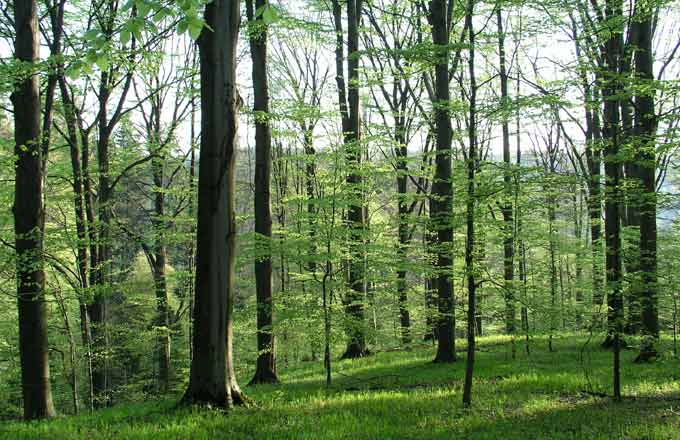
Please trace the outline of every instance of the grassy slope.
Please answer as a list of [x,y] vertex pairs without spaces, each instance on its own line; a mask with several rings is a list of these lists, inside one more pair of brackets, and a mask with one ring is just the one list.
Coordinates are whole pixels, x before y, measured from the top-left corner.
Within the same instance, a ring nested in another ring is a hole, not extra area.
[[30,424],[15,422],[0,425],[0,439],[216,439],[220,438],[293,439],[440,439],[461,438],[490,439],[578,438],[591,439],[680,439],[680,361],[668,358],[649,365],[632,365],[633,352],[623,353],[624,394],[629,398],[618,404],[583,391],[609,392],[611,354],[588,346],[584,361],[591,372],[589,379],[584,376],[580,352],[585,339],[572,337],[556,340],[557,353],[546,353],[544,341],[535,340],[532,356],[528,359],[519,343],[517,358],[510,360],[508,345],[497,338],[482,338],[478,355],[473,409],[461,409],[461,391],[464,363],[462,358],[454,365],[432,364],[432,348],[421,348],[408,352],[379,353],[364,360],[340,362],[335,365],[335,381],[331,390],[325,390],[319,365],[309,364],[283,374],[284,385],[245,388],[256,403],[256,407],[235,409],[227,415],[216,411],[175,407],[173,400],[124,405],[86,415]]

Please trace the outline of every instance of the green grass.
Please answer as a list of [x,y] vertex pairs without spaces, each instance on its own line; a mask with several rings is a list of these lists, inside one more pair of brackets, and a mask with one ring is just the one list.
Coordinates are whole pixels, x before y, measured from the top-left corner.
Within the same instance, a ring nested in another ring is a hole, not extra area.
[[245,391],[257,404],[248,408],[236,408],[227,414],[206,409],[176,407],[176,399],[117,406],[91,414],[33,423],[11,422],[0,425],[0,438],[7,439],[242,439],[450,439],[455,438],[502,439],[661,439],[680,438],[680,361],[667,355],[653,364],[637,365],[632,363],[635,351],[623,353],[624,402],[616,403],[598,393],[610,393],[612,353],[598,350],[592,342],[581,356],[584,337],[570,336],[555,340],[556,352],[547,353],[544,340],[534,339],[532,355],[527,358],[519,342],[516,359],[511,359],[508,340],[496,337],[480,339],[473,390],[473,408],[465,410],[460,403],[464,366],[463,353],[454,365],[432,364],[432,347],[422,347],[409,351],[382,352],[365,359],[335,363],[333,387],[325,389],[321,365],[306,364],[282,373],[283,385],[245,387]]

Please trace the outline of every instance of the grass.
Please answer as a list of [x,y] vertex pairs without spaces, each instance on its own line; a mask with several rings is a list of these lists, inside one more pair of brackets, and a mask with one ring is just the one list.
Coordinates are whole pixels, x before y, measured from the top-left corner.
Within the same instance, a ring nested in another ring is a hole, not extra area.
[[528,358],[519,342],[516,359],[511,359],[508,340],[498,337],[480,338],[476,367],[472,409],[463,409],[461,403],[462,381],[465,364],[462,352],[458,362],[452,365],[432,364],[433,347],[421,347],[408,351],[382,352],[365,359],[335,363],[333,387],[326,390],[320,365],[307,363],[283,373],[283,385],[244,388],[257,405],[249,408],[236,408],[227,414],[209,409],[177,407],[175,399],[123,405],[90,414],[32,423],[10,422],[0,425],[0,439],[220,439],[449,439],[454,438],[503,439],[680,439],[680,361],[668,355],[651,364],[633,365],[634,351],[623,352],[624,402],[617,403],[599,393],[610,394],[611,372],[611,353],[599,350],[593,342],[582,352],[584,337],[570,336],[555,340],[556,352],[549,353],[543,340],[534,338],[532,355]]

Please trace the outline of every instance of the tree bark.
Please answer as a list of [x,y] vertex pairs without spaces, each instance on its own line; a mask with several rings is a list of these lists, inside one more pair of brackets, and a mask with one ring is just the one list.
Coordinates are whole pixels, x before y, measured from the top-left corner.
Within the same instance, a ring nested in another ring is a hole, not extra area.
[[412,341],[410,325],[410,316],[408,304],[407,284],[406,277],[407,272],[404,266],[407,264],[407,249],[410,240],[409,233],[408,217],[410,213],[406,198],[408,189],[407,188],[408,171],[407,158],[408,153],[404,134],[405,130],[403,118],[397,115],[395,118],[395,140],[396,144],[395,148],[397,176],[398,210],[398,246],[397,251],[399,258],[399,267],[397,271],[397,292],[400,323],[401,337],[402,344],[408,346]]
[[438,303],[437,334],[437,353],[434,362],[452,362],[456,361],[455,346],[455,324],[454,305],[455,301],[451,277],[453,268],[452,247],[453,238],[452,215],[453,198],[451,152],[451,137],[452,131],[449,113],[450,98],[448,62],[449,58],[449,27],[447,21],[447,0],[433,0],[430,4],[428,19],[432,28],[432,35],[435,53],[435,109],[436,143],[435,172],[431,190],[430,209],[430,219],[437,234],[436,245],[436,285]]
[[608,334],[611,338],[614,351],[613,378],[613,394],[616,401],[621,399],[620,372],[620,341],[623,328],[622,269],[621,246],[621,164],[618,157],[621,139],[621,123],[619,99],[620,88],[619,81],[619,69],[623,43],[621,26],[618,20],[622,18],[621,0],[606,0],[606,16],[608,20],[616,20],[616,24],[605,44],[604,56],[605,77],[602,89],[604,104],[604,146],[606,179],[605,184],[605,220],[607,285],[608,321]]
[[341,6],[339,0],[333,0],[333,14],[336,33],[336,79],[346,154],[346,160],[350,169],[346,178],[350,193],[350,203],[348,207],[346,220],[349,231],[349,251],[347,291],[344,300],[344,305],[348,337],[347,346],[342,358],[356,358],[366,356],[368,352],[366,341],[364,295],[365,297],[364,270],[364,259],[362,245],[365,222],[362,192],[362,179],[360,171],[362,156],[359,105],[359,25],[362,7],[362,0],[347,0],[347,64],[348,82],[346,90],[343,71],[343,39]]
[[204,16],[206,25],[199,38],[201,90],[201,140],[199,166],[197,248],[193,340],[193,352],[189,384],[183,398],[183,402],[213,405],[226,408],[238,403],[243,403],[243,398],[235,378],[233,364],[233,341],[232,318],[234,297],[235,233],[235,156],[238,144],[237,116],[240,100],[236,87],[236,57],[240,19],[240,0],[216,0],[206,5]]
[[47,329],[48,319],[45,301],[45,282],[43,248],[44,220],[43,189],[43,152],[41,148],[41,117],[39,79],[36,64],[39,60],[39,46],[40,40],[37,13],[37,4],[35,0],[14,1],[15,53],[16,60],[31,71],[19,80],[16,89],[11,97],[14,109],[15,149],[16,160],[15,196],[13,209],[15,234],[18,312],[22,393],[25,419],[53,418],[55,411],[51,393]]
[[[151,259],[156,301],[156,353],[158,365],[158,392],[166,393],[170,390],[171,370],[171,346],[169,297],[167,285],[166,269],[167,251],[165,237],[165,231],[168,227],[165,218],[165,186],[164,177],[165,155],[162,151],[151,159],[151,164],[154,187],[154,214],[152,221],[154,236],[153,255]],[[159,149],[161,142],[161,106],[160,99],[156,96],[151,99],[150,126],[150,136],[152,148]]]
[[466,17],[468,33],[469,54],[468,59],[468,68],[470,84],[470,93],[468,131],[468,139],[469,145],[467,161],[467,183],[466,220],[466,237],[465,260],[468,295],[467,326],[467,351],[465,377],[463,391],[463,404],[466,408],[472,405],[472,389],[475,355],[475,348],[476,340],[475,335],[476,293],[477,283],[475,275],[475,215],[476,195],[475,176],[477,164],[476,103],[476,97],[477,89],[475,71],[475,36],[473,23],[474,5],[474,0],[468,0]]
[[[602,287],[603,281],[602,262],[602,245],[601,238],[602,216],[601,177],[601,161],[602,155],[601,146],[600,104],[597,86],[592,88],[585,62],[582,56],[582,49],[575,21],[572,17],[572,28],[576,54],[580,64],[579,75],[584,93],[585,139],[585,152],[587,167],[587,178],[586,183],[588,190],[587,202],[589,214],[591,245],[592,304],[597,308],[602,307],[604,298]],[[598,309],[593,314],[592,324],[596,327],[600,325]],[[600,80],[600,74],[596,74],[596,80]]]
[[512,174],[511,167],[509,126],[507,114],[507,108],[510,103],[508,91],[508,74],[506,70],[505,37],[502,21],[503,17],[501,7],[498,5],[496,12],[498,35],[500,84],[501,92],[501,111],[503,115],[502,124],[503,157],[504,167],[504,200],[501,208],[504,222],[503,231],[503,238],[504,258],[503,262],[504,272],[505,316],[505,329],[507,334],[513,334],[516,330],[516,307],[514,279],[514,228],[512,198]]
[[[656,140],[657,118],[654,111],[655,89],[651,87],[639,93],[635,98],[635,137],[638,145],[639,171],[643,192],[640,203],[640,256],[641,288],[639,295],[641,310],[641,323],[642,341],[638,361],[650,360],[656,357],[659,334],[657,269],[656,184]],[[652,44],[653,36],[653,10],[647,9],[640,12],[642,18],[639,23],[638,46],[635,55],[636,72],[640,82],[652,87],[654,79],[653,66],[654,61]]]
[[76,231],[78,239],[76,257],[80,282],[81,291],[77,292],[79,305],[81,336],[83,346],[86,352],[88,379],[88,405],[91,411],[94,405],[94,396],[92,370],[92,337],[89,313],[86,301],[86,296],[90,285],[89,244],[89,237],[84,202],[84,187],[81,160],[81,152],[79,146],[75,106],[69,92],[63,76],[63,69],[60,69],[59,78],[59,83],[64,112],[64,118],[66,123],[73,179],[72,184]]
[[255,122],[255,196],[254,201],[256,246],[258,250],[255,263],[255,275],[257,310],[257,345],[258,353],[255,373],[250,383],[278,383],[276,369],[275,340],[273,330],[272,265],[271,249],[272,227],[270,186],[271,182],[271,131],[269,120],[269,97],[267,73],[267,49],[268,27],[260,15],[256,17],[256,11],[261,11],[270,6],[267,0],[250,0],[246,0],[246,8],[248,20],[248,32],[252,64]]

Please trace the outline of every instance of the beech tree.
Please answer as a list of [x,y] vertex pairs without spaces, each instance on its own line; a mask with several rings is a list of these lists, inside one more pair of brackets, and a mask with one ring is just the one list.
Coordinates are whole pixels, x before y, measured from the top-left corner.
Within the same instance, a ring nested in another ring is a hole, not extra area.
[[248,33],[252,62],[252,74],[254,90],[254,106],[256,131],[255,136],[255,196],[254,201],[256,244],[263,249],[256,253],[255,274],[257,301],[257,335],[258,357],[256,371],[251,383],[273,383],[278,382],[276,371],[275,342],[273,329],[272,272],[271,242],[272,234],[272,224],[270,200],[271,172],[271,137],[267,64],[267,23],[264,19],[265,9],[270,7],[267,0],[246,0],[246,8],[248,19]]
[[[169,396],[188,381],[183,401],[227,408],[246,401],[236,378],[255,384],[294,380],[300,365],[325,375],[326,387],[377,388],[382,384],[344,377],[353,369],[378,363],[385,356],[432,356],[436,363],[456,361],[456,338],[467,338],[465,370],[432,366],[450,381],[460,380],[463,405],[476,407],[488,360],[501,353],[509,371],[517,359],[564,360],[582,340],[580,369],[602,378],[603,364],[584,361],[613,355],[611,397],[638,392],[633,379],[666,364],[678,332],[677,269],[677,185],[680,120],[678,5],[654,0],[588,0],[540,2],[301,0],[293,2],[202,0],[17,1],[0,3],[0,201],[14,209],[0,212],[0,350],[0,417],[48,417],[58,411],[67,414],[123,402]],[[244,112],[238,89],[253,91]],[[485,349],[491,335],[504,343]],[[377,352],[376,360],[344,360],[364,357]],[[240,35],[241,14],[247,31]]]
[[453,199],[451,153],[451,122],[449,114],[450,99],[449,82],[449,27],[450,19],[449,2],[442,0],[433,0],[430,4],[428,19],[432,28],[433,52],[436,61],[435,68],[435,99],[433,103],[435,117],[436,141],[435,171],[431,187],[430,210],[430,217],[437,236],[435,244],[436,248],[436,287],[438,302],[438,314],[436,327],[437,347],[435,362],[452,362],[456,360],[454,326],[455,328],[455,300],[451,278],[453,260],[452,251],[453,229],[451,223],[451,218]]
[[15,57],[22,66],[22,75],[11,98],[14,109],[16,163],[15,168],[15,193],[13,210],[15,235],[19,334],[19,348],[21,360],[21,380],[25,419],[54,417],[55,411],[52,399],[48,350],[47,317],[45,298],[45,281],[43,247],[44,220],[43,190],[44,180],[44,153],[41,147],[41,110],[37,63],[39,59],[39,33],[36,0],[19,0],[14,2],[15,43],[14,48]]
[[216,0],[206,6],[204,16],[205,25],[198,40],[200,54],[201,100],[201,136],[198,187],[198,223],[196,231],[196,271],[193,334],[193,353],[189,383],[183,398],[184,402],[216,405],[227,408],[245,402],[234,373],[233,356],[233,338],[234,276],[236,228],[234,214],[235,161],[238,142],[238,113],[241,103],[236,84],[236,56],[240,23],[240,0]]
[[366,344],[364,300],[365,293],[364,260],[362,245],[365,223],[365,216],[362,191],[362,177],[360,168],[363,154],[361,139],[361,126],[359,92],[359,26],[363,0],[346,0],[347,32],[347,82],[345,79],[343,61],[344,57],[344,36],[342,24],[342,9],[339,0],[332,0],[332,10],[336,36],[336,80],[338,91],[338,101],[342,124],[343,140],[346,151],[346,159],[349,169],[346,179],[351,195],[351,200],[347,209],[347,226],[350,237],[349,242],[349,252],[347,290],[344,300],[345,311],[347,319],[348,344],[342,358],[355,358],[365,356],[368,352]]

